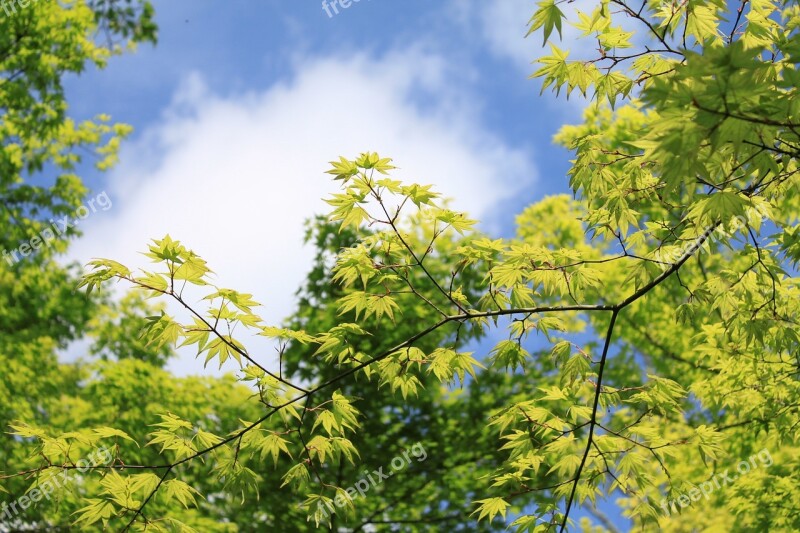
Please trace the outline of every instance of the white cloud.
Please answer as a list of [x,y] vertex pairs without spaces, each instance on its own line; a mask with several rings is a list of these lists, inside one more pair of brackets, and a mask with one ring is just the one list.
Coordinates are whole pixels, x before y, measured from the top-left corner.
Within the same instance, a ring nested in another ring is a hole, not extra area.
[[[120,166],[114,170],[105,189],[114,202],[113,209],[87,220],[85,236],[74,245],[69,258],[85,263],[92,257],[110,257],[132,267],[148,267],[147,260],[136,252],[144,250],[149,240],[169,233],[205,258],[215,272],[218,285],[254,294],[265,306],[260,312],[269,323],[278,323],[293,310],[293,294],[305,276],[313,250],[301,245],[306,217],[327,211],[322,199],[339,187],[324,172],[329,160],[370,150],[395,159],[401,180],[435,184],[444,195],[455,199],[453,207],[479,217],[507,198],[531,186],[536,176],[531,155],[506,146],[500,139],[483,128],[475,111],[481,106],[458,88],[457,76],[439,56],[407,51],[378,59],[367,57],[313,59],[298,63],[294,77],[258,92],[223,98],[209,92],[198,75],[188,78],[159,122],[144,130],[139,140],[123,150]],[[181,374],[200,371],[191,354],[181,356],[171,367]],[[269,347],[258,342],[258,350]]]

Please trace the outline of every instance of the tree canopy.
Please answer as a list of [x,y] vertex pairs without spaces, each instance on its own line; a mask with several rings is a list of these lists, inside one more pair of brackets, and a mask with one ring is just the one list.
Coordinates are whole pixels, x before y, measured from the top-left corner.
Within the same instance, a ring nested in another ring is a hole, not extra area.
[[[550,47],[534,73],[544,88],[589,100],[581,124],[563,126],[554,141],[575,153],[568,178],[573,194],[545,197],[518,214],[514,238],[488,236],[430,185],[398,182],[391,158],[368,151],[331,162],[330,212],[309,222],[307,238],[317,252],[293,315],[281,324],[265,324],[248,289],[219,286],[209,265],[187,244],[166,234],[147,245],[151,269],[137,273],[110,258],[95,260],[81,277],[53,260],[71,234],[17,262],[1,261],[0,418],[10,433],[3,437],[0,526],[125,531],[376,531],[615,531],[613,513],[619,513],[640,530],[790,531],[799,529],[800,343],[798,316],[800,100],[797,94],[800,6],[782,1],[599,2],[582,12],[563,1],[542,0],[529,22],[530,33]],[[41,3],[0,22],[0,151],[3,245],[11,249],[40,233],[52,216],[73,212],[88,192],[74,172],[78,147],[93,147],[104,167],[113,163],[118,145],[129,129],[104,117],[80,125],[68,120],[60,78],[155,36],[150,5],[112,2]],[[239,371],[223,378],[175,378],[162,367],[177,347],[189,346],[207,366],[235,362]],[[93,338],[89,362],[59,363],[56,349],[85,334]],[[573,60],[556,38],[567,23],[577,28],[594,58]],[[276,354],[255,353],[246,346],[254,334],[273,340]],[[111,298],[106,286],[120,280],[133,289],[122,301]],[[56,174],[53,185],[32,185],[38,174]]]

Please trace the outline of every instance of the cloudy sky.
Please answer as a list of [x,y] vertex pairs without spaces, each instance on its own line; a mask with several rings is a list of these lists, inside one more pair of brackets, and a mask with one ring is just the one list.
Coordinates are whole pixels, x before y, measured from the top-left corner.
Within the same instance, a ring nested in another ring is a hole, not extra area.
[[[108,211],[99,211],[81,224],[86,235],[73,246],[69,258],[84,263],[94,257],[114,258],[132,267],[148,266],[141,254],[150,239],[170,234],[203,256],[216,273],[217,285],[255,294],[265,320],[277,324],[293,310],[293,293],[304,278],[313,249],[302,246],[305,219],[326,209],[321,199],[338,188],[325,172],[329,160],[373,150],[394,159],[402,180],[434,184],[457,208],[482,221],[482,229],[496,236],[512,234],[514,217],[522,208],[545,195],[567,191],[568,153],[550,142],[561,124],[578,120],[582,103],[540,94],[540,81],[528,79],[541,48],[540,36],[523,38],[535,3],[529,0],[476,1],[458,0],[359,0],[346,9],[316,0],[242,0],[237,2],[155,1],[160,37],[157,47],[141,46],[136,53],[113,59],[106,71],[91,71],[68,81],[72,115],[83,119],[104,112],[135,127],[133,136],[124,144],[120,164],[109,173],[86,172],[95,194],[105,191],[114,204]],[[202,371],[202,365],[187,352],[170,364],[179,375]]]

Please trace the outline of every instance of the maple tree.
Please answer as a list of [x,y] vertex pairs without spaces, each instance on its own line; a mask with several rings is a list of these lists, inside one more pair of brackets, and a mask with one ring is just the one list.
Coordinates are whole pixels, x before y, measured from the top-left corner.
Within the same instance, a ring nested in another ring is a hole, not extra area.
[[[64,492],[76,525],[124,530],[234,530],[278,525],[292,530],[387,525],[406,530],[451,529],[532,531],[614,529],[605,512],[613,506],[636,526],[670,531],[715,527],[732,531],[798,529],[797,439],[800,409],[797,264],[800,259],[797,159],[800,110],[797,105],[798,6],[788,2],[601,2],[590,12],[567,13],[568,2],[540,1],[529,28],[550,44],[550,54],[538,59],[543,88],[582,94],[592,101],[581,124],[563,127],[555,140],[576,153],[568,179],[575,196],[546,197],[520,213],[514,239],[493,239],[475,230],[475,221],[451,208],[431,186],[396,182],[391,159],[369,152],[332,162],[329,172],[341,189],[329,198],[330,215],[310,226],[319,252],[294,316],[283,325],[265,325],[250,294],[213,285],[208,264],[190,248],[168,236],[153,241],[147,252],[154,269],[139,274],[110,259],[95,260],[80,283],[93,295],[111,280],[124,280],[145,296],[172,303],[142,320],[135,317],[149,304],[133,297],[123,315],[144,330],[142,346],[129,346],[106,317],[98,320],[99,351],[147,354],[102,365],[102,373],[71,393],[90,404],[118,384],[118,396],[106,399],[108,411],[57,422],[15,417],[16,461],[38,489],[101,445],[110,451],[106,461],[80,470],[86,493]],[[175,382],[157,364],[176,345],[194,347],[207,365],[235,361],[239,381]],[[366,473],[416,445],[423,446],[426,458],[357,499],[350,490]],[[572,60],[553,37],[571,23],[598,49],[595,60]],[[158,391],[161,397],[117,423],[108,415],[126,401]],[[249,352],[244,337],[253,333],[275,340],[278,356]],[[489,348],[479,354],[464,347],[477,341]],[[263,508],[252,503],[259,493],[266,499]]]

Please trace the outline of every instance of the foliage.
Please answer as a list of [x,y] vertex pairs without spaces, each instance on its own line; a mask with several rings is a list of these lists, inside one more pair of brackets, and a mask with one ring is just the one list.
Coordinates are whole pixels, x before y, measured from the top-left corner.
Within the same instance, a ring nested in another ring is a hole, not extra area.
[[[13,426],[21,468],[41,485],[52,471],[67,471],[94,446],[114,450],[108,464],[83,473],[84,494],[63,490],[75,527],[175,531],[273,528],[365,527],[386,523],[405,530],[453,529],[535,531],[613,527],[601,510],[615,503],[637,528],[679,531],[700,527],[735,531],[798,530],[797,494],[798,356],[798,115],[796,83],[798,5],[760,0],[735,7],[716,1],[632,5],[612,0],[568,20],[562,9],[569,3],[543,0],[529,23],[548,43],[569,22],[600,47],[597,59],[574,61],[554,43],[536,73],[547,87],[591,96],[582,124],[564,127],[555,140],[576,153],[569,179],[574,195],[547,198],[522,211],[514,239],[492,239],[475,230],[475,221],[445,204],[430,186],[394,181],[392,160],[370,152],[332,162],[329,172],[341,189],[329,198],[330,217],[311,226],[319,253],[295,315],[283,327],[263,323],[252,295],[212,284],[209,267],[198,254],[168,235],[150,244],[151,271],[135,272],[110,259],[97,259],[80,283],[90,293],[113,280],[125,280],[144,296],[173,302],[142,322],[142,350],[166,355],[173,346],[191,346],[206,364],[236,365],[238,381],[169,381],[167,373],[134,356],[111,324],[100,329],[101,346],[119,354],[120,361],[99,363],[87,386],[72,378],[70,397],[85,400],[83,414],[66,421],[63,409],[49,405],[50,421],[21,417]],[[418,441],[430,457],[356,499],[347,489]],[[275,341],[275,358],[249,351],[244,340],[253,333]],[[147,407],[125,410],[135,398],[148,398]],[[263,510],[252,505],[259,493],[269,500]]]
[[156,309],[148,303],[142,294],[128,293],[118,302],[110,299],[100,307],[90,323],[90,335],[95,339],[90,349],[90,354],[105,360],[130,358],[146,361],[157,367],[163,367],[173,352],[172,348],[166,345],[150,343],[140,337],[141,332],[147,324],[147,313],[163,311],[163,306]]
[[[88,154],[102,170],[114,163],[120,140],[129,133],[129,126],[114,123],[105,115],[80,123],[69,116],[62,82],[65,75],[81,73],[89,64],[101,67],[128,44],[156,39],[148,3],[131,4],[135,11],[121,10],[117,1],[109,1],[101,13],[84,2],[34,2],[4,6],[13,12],[0,15],[0,227],[0,246],[4,251],[0,266],[0,388],[0,462],[4,471],[15,471],[24,467],[23,457],[28,457],[27,442],[8,433],[13,421],[23,421],[32,426],[43,425],[55,432],[63,431],[62,408],[65,399],[77,394],[82,381],[88,377],[86,369],[79,365],[60,363],[56,354],[85,333],[98,303],[75,291],[81,269],[61,266],[53,259],[78,232],[72,227],[60,230],[63,217],[71,216],[89,192],[75,173]],[[30,479],[4,479],[0,489],[21,496],[30,486]],[[97,29],[107,25],[110,16],[118,20],[119,28],[110,28],[107,36],[112,42],[101,43],[94,40]],[[33,252],[24,256],[18,252],[22,244],[32,244],[35,237],[40,239]],[[25,513],[35,523],[42,508]],[[52,238],[42,247],[41,235],[48,232]],[[8,517],[1,514],[0,523],[6,528]],[[7,494],[0,494],[5,503]]]

